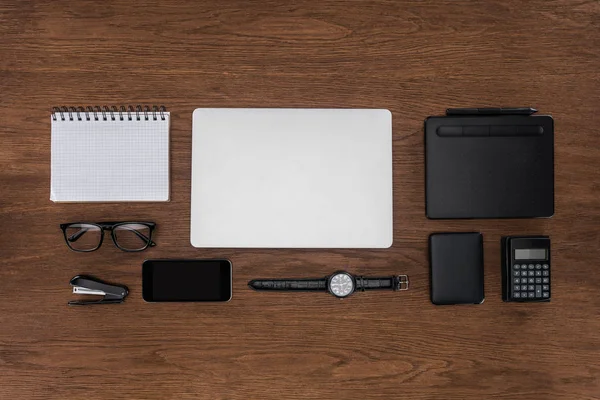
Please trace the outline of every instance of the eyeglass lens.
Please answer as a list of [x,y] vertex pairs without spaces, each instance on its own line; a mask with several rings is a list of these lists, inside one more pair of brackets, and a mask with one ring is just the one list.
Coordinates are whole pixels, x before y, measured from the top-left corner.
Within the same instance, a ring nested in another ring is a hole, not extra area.
[[151,238],[151,230],[149,226],[142,224],[129,223],[125,224],[120,224],[115,226],[112,233],[116,244],[122,249],[130,251],[137,251],[145,249],[150,244]]
[[100,245],[102,236],[102,231],[100,227],[95,225],[82,223],[84,224],[70,224],[65,230],[65,235],[67,243],[73,250],[80,251],[88,251],[96,249]]

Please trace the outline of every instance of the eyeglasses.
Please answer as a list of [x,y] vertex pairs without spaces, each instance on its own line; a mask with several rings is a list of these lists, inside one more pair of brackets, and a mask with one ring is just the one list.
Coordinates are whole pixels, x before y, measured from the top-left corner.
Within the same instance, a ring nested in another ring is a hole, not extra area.
[[97,250],[102,244],[105,230],[111,231],[111,236],[114,244],[120,249],[127,252],[137,252],[156,245],[151,239],[152,233],[156,225],[154,222],[105,222],[99,223],[78,222],[59,225],[63,232],[65,241],[69,248],[78,252],[89,252]]

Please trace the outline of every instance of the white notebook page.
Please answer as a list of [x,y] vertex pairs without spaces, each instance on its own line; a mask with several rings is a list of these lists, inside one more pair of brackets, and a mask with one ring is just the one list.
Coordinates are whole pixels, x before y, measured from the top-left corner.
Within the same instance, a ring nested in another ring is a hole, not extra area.
[[155,120],[152,116],[146,121],[143,116],[140,120],[110,120],[76,120],[62,120],[61,115],[53,115],[51,126],[51,189],[50,200],[57,202],[107,202],[130,201],[169,201],[169,137],[170,115],[167,111]]

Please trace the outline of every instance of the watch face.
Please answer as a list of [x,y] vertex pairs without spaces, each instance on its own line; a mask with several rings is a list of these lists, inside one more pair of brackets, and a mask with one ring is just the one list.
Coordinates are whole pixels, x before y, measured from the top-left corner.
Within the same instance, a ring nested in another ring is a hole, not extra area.
[[354,280],[349,274],[345,273],[335,273],[329,280],[329,289],[332,294],[338,297],[345,297],[351,294],[354,290]]

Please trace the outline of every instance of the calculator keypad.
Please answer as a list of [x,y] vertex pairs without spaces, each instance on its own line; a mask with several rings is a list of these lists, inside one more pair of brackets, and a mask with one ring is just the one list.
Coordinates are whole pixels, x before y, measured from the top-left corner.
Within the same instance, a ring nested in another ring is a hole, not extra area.
[[512,267],[512,272],[511,299],[517,301],[531,301],[546,300],[550,299],[550,264],[542,262],[535,262],[531,264],[521,264],[515,263]]

